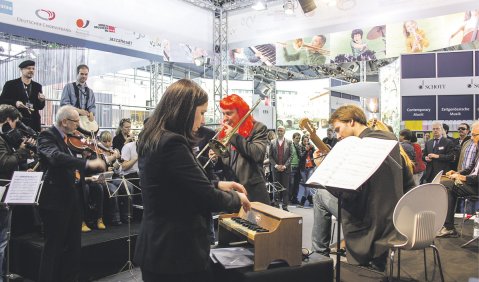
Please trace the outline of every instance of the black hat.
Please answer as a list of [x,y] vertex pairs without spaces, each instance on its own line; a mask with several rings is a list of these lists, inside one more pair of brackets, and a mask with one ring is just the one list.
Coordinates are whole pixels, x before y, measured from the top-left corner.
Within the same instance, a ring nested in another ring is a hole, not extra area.
[[19,64],[19,68],[21,69],[31,66],[35,66],[35,62],[31,60],[26,60]]

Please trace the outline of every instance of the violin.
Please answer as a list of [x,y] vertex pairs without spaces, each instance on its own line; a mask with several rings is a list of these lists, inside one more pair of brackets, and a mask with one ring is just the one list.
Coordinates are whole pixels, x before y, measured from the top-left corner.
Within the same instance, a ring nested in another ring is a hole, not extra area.
[[82,153],[85,151],[92,152],[90,153],[95,153],[98,155],[104,155],[107,150],[104,146],[100,147],[98,141],[92,138],[88,137],[86,137],[77,130],[75,130],[75,131],[67,135],[67,144],[70,149],[74,152],[78,153]]

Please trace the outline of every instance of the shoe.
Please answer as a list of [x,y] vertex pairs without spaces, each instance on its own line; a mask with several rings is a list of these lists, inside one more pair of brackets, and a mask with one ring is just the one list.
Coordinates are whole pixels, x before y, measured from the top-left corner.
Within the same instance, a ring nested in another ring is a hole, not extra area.
[[84,234],[85,233],[92,231],[91,230],[86,224],[83,220],[81,230]]
[[441,237],[445,238],[450,237],[457,237],[458,235],[458,234],[455,228],[451,229],[447,229],[446,227],[442,227],[438,232],[436,235],[436,237]]
[[287,207],[283,207],[283,210],[289,212],[288,208]]
[[382,263],[371,261],[367,267],[368,268],[374,271],[384,273],[386,268],[386,264],[384,263]]
[[97,227],[99,230],[103,230],[107,228],[106,227],[104,223],[103,224],[103,219],[101,218],[100,217],[97,221]]

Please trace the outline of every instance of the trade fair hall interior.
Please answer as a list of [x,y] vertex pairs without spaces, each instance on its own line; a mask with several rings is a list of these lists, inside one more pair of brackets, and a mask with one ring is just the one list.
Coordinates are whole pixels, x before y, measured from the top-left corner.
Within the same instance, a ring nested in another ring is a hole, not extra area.
[[317,281],[479,281],[479,3],[475,0],[119,0],[64,2],[53,0],[0,0],[0,281]]

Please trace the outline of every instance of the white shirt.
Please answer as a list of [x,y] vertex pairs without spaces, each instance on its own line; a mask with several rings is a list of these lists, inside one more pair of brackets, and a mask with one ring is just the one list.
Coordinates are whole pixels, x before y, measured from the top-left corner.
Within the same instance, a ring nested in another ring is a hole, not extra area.
[[[138,159],[136,142],[129,142],[123,146],[121,153],[121,156],[123,160],[128,161],[132,159]],[[138,164],[137,160],[128,170],[123,170],[119,173],[122,175],[125,175],[139,171]]]

